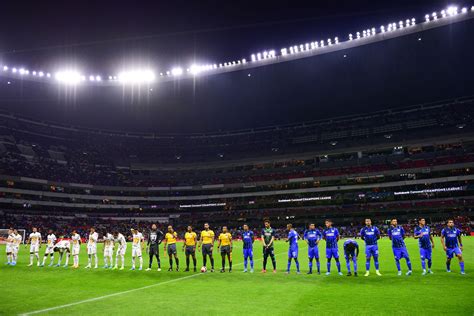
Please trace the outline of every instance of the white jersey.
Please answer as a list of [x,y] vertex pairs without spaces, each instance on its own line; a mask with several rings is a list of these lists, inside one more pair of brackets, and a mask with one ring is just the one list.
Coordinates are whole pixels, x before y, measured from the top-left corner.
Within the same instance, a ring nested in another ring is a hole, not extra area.
[[119,244],[121,248],[126,248],[127,244],[127,242],[123,234],[119,233],[116,239],[114,240]]
[[96,232],[89,234],[88,243],[88,247],[96,247],[97,245],[98,237],[98,233]]
[[54,247],[57,240],[56,236],[54,234],[50,234],[48,235],[47,236],[47,246],[48,248],[52,248]]
[[105,248],[113,248],[114,246],[114,238],[112,234],[108,233],[104,236],[104,244]]
[[17,249],[23,241],[23,237],[19,234],[16,234],[14,240],[14,245]]
[[29,236],[29,238],[31,246],[35,246],[35,247],[40,245],[41,238],[41,234],[38,232],[32,232]]
[[133,237],[132,248],[140,248],[141,250],[142,241],[143,243],[144,238],[142,234],[143,233],[137,232],[137,234],[133,234]]
[[63,249],[70,249],[71,244],[69,240],[62,240],[57,243],[56,243],[54,247],[56,248]]
[[72,255],[79,255],[80,249],[80,242],[81,238],[79,234],[75,233],[77,234],[73,234],[71,238],[72,242]]

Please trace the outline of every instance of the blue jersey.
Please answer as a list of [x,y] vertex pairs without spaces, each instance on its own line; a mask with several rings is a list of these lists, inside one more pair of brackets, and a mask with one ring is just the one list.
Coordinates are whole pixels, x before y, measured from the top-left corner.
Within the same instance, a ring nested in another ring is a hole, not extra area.
[[445,239],[445,246],[448,248],[455,248],[459,247],[458,240],[458,236],[460,236],[460,230],[454,227],[453,228],[449,228],[447,227],[442,230],[441,234]]
[[289,245],[291,248],[295,248],[298,247],[298,243],[297,242],[299,237],[297,232],[293,229],[291,229],[288,234],[288,239]]
[[397,226],[395,227],[390,227],[388,230],[388,236],[391,238],[392,242],[392,248],[405,248],[406,246],[404,242],[405,232],[402,226]]
[[243,231],[242,234],[243,245],[243,249],[252,249],[253,247],[253,241],[254,235],[253,231]]
[[317,242],[322,238],[322,235],[320,231],[316,229],[314,230],[309,230],[305,231],[304,235],[304,239],[308,242],[308,247],[312,248],[317,246]]
[[349,239],[344,242],[343,247],[345,252],[350,253],[354,252],[355,250],[359,248],[358,244],[355,240],[351,239]]
[[417,226],[414,231],[415,236],[418,236],[422,235],[421,239],[420,237],[419,240],[419,247],[425,249],[431,249],[432,245],[431,246],[430,233],[430,228],[427,226],[422,227],[418,226]]
[[366,226],[361,229],[360,233],[361,237],[365,242],[367,246],[377,245],[377,241],[380,235],[380,232],[378,228],[374,226],[369,226],[371,227]]
[[338,248],[337,242],[338,242],[339,233],[337,228],[334,228],[330,227],[332,228],[327,228],[323,230],[323,237],[326,241],[326,248],[329,249]]

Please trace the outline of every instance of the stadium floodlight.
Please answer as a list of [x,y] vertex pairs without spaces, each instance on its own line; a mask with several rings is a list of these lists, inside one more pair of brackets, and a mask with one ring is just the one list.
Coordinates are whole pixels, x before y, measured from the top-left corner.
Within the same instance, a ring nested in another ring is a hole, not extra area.
[[97,76],[96,75],[95,80],[99,82],[103,80],[102,79],[101,76]]
[[442,17],[445,18],[446,16],[446,12],[447,11],[443,10],[441,12]]
[[46,77],[50,78],[52,76],[50,75],[52,74],[48,73],[47,72]]
[[461,11],[463,13],[467,13],[467,11],[468,11],[466,7],[463,7]]
[[191,74],[196,75],[201,71],[201,67],[197,65],[194,64],[190,66],[189,71]]
[[357,39],[360,39],[360,32],[357,32],[356,35]]
[[44,75],[45,74],[41,71],[39,71],[38,74],[39,77],[43,77]]
[[[143,70],[132,70],[124,71],[120,72],[116,78],[119,81],[124,84],[134,84],[149,83],[155,80],[155,74],[150,70],[145,69]],[[166,73],[169,74],[169,72]]]
[[430,17],[427,13],[425,16],[425,20],[426,22],[430,22]]
[[338,45],[339,41],[338,36],[337,38],[336,36],[334,40],[336,45],[337,43]]
[[95,77],[92,75],[90,75],[89,78],[89,80],[93,82],[94,80],[95,82]]
[[174,76],[181,76],[183,73],[183,69],[179,67],[174,67],[173,69],[172,67],[171,74]]
[[349,40],[352,41],[353,39],[353,35],[351,32],[349,35]]
[[12,68],[12,73],[17,73],[17,69],[16,68]]
[[458,13],[458,7],[456,6],[451,6],[447,8],[447,13],[451,16],[457,15]]
[[36,73],[38,72],[34,71],[32,72],[33,76],[36,76],[38,74]]
[[474,11],[474,6],[472,6],[471,9],[471,11]]
[[59,82],[63,84],[70,85],[75,85],[81,82],[81,75],[76,71],[64,70],[66,71],[60,71],[55,74],[55,79]]
[[7,68],[9,67],[5,65],[3,68],[3,71],[8,71],[9,68]]
[[380,28],[380,32],[383,33],[385,33],[385,26],[382,25]]

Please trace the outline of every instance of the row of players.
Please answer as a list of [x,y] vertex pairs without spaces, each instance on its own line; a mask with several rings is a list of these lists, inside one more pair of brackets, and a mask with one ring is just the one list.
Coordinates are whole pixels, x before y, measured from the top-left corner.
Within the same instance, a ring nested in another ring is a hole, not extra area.
[[[65,239],[58,242],[56,237],[51,230],[47,237],[47,244],[42,263],[40,263],[39,250],[41,246],[41,234],[34,228],[27,241],[30,246],[30,266],[32,266],[36,257],[38,266],[44,266],[49,255],[51,267],[54,263],[54,252],[60,255],[56,266],[60,266],[64,255],[66,255],[64,267],[68,267],[70,255],[74,256],[73,268],[78,268],[81,238],[74,229],[69,240]],[[325,228],[322,232],[315,228],[315,224],[310,224],[303,237],[308,246],[309,274],[313,273],[313,260],[316,260],[317,274],[321,273],[318,246],[321,240],[326,241],[327,275],[331,273],[331,260],[334,258],[338,272],[342,276],[338,250],[339,233],[330,220],[325,220]],[[209,258],[212,272],[214,271],[213,249],[215,241],[215,235],[206,222],[199,238],[189,225],[184,237],[183,249],[186,257],[186,271],[190,271],[190,259],[192,259],[195,273],[197,264],[196,249],[202,251],[203,259],[202,273],[207,270],[207,258]],[[173,271],[173,257],[175,262],[177,271],[179,271],[179,261],[176,244],[178,237],[172,226],[168,226],[167,234],[162,233],[154,223],[149,233],[146,250],[149,255],[149,266],[146,271],[151,270],[154,257],[157,257],[158,271],[162,271],[159,253],[159,246],[163,241],[165,254],[169,257],[169,271]],[[126,236],[118,232],[104,234],[104,268],[124,270],[124,258],[127,248]],[[454,225],[454,221],[450,219],[441,234],[441,243],[446,253],[446,268],[449,273],[451,260],[455,255],[459,260],[461,274],[465,274],[462,252],[461,232]],[[372,225],[371,219],[365,219],[366,226],[361,229],[360,236],[365,243],[366,265],[365,276],[369,276],[370,265],[373,258],[377,275],[382,276],[379,270],[378,249],[377,241],[381,238],[379,229]],[[415,229],[414,238],[419,240],[419,247],[423,274],[432,273],[432,250],[435,246],[430,230],[423,217]],[[407,276],[412,274],[411,261],[404,240],[406,236],[403,227],[398,225],[397,220],[393,218],[388,234],[392,244],[398,275],[402,275],[400,261],[405,258],[408,269]],[[274,251],[275,231],[266,220],[261,235],[263,250],[263,267],[262,272],[266,273],[267,260],[270,256],[274,273],[276,273],[276,261]],[[226,258],[229,264],[229,272],[232,272],[232,251],[233,243],[232,236],[224,225],[218,239],[218,248],[221,254],[222,262],[221,272],[225,272]],[[296,273],[300,273],[298,258],[298,241],[301,237],[293,228],[291,224],[287,224],[288,235],[286,240],[289,244],[287,268],[285,272],[290,273],[291,264],[294,260],[296,267]],[[248,271],[248,263],[250,263],[250,272],[254,271],[253,253],[254,233],[249,229],[248,225],[244,225],[242,234],[244,265],[244,272]],[[352,275],[351,268],[352,263],[354,274],[357,277],[357,258],[359,254],[359,244],[353,239],[347,239],[343,246],[348,275]],[[139,262],[139,271],[143,268],[142,250],[144,249],[144,235],[136,229],[132,229],[132,270],[136,269],[136,258]],[[7,264],[15,265],[22,238],[15,230],[11,228],[7,242]],[[94,268],[98,268],[97,247],[99,236],[95,229],[91,227],[87,243],[88,263],[86,267],[91,269],[95,260]],[[115,244],[118,244],[114,265],[113,256]]]

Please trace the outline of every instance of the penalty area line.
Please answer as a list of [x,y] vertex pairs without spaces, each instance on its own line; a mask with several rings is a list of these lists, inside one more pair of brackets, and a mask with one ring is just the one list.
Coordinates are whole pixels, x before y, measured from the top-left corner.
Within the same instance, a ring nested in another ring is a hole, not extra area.
[[[97,297],[87,299],[62,305],[52,307],[34,311],[18,314],[21,316],[26,316],[44,313],[74,306],[97,301],[113,297],[127,294],[155,287],[188,279],[196,277],[202,275],[206,275],[203,273],[198,273],[200,274],[195,274],[174,279],[145,286],[137,288],[119,292],[109,294]],[[282,251],[281,253],[275,254],[277,256],[287,253]],[[243,262],[239,263],[233,266],[238,266],[243,265]],[[263,258],[260,258],[253,261],[259,261],[263,260]]]

